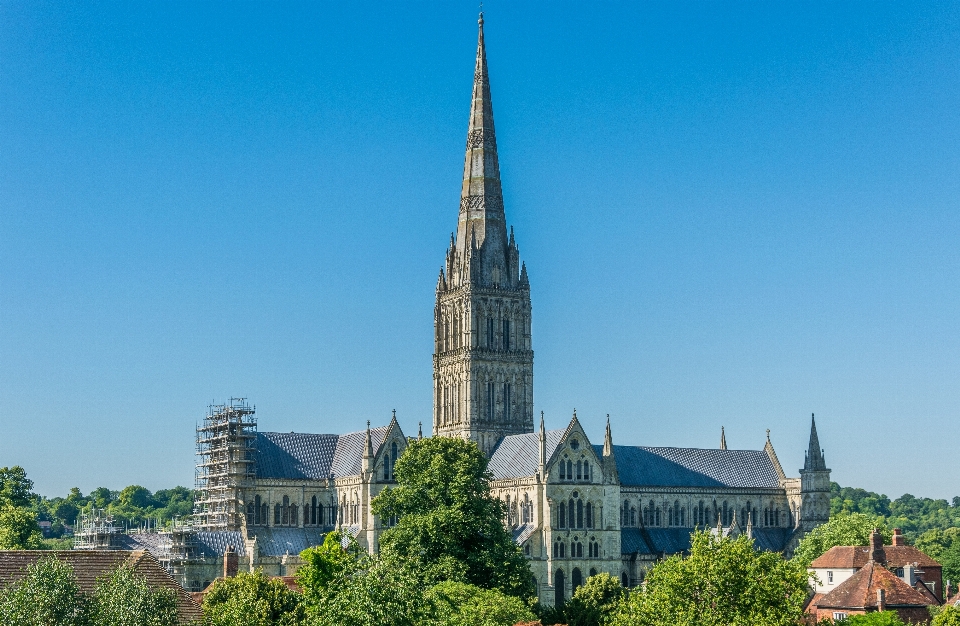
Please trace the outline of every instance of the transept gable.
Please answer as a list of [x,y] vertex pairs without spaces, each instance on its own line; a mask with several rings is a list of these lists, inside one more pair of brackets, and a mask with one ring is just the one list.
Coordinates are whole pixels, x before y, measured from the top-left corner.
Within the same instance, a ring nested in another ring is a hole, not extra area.
[[[590,442],[574,411],[573,415],[558,444],[551,453],[546,456],[546,476],[554,477],[554,468],[558,468],[556,474],[562,480],[584,480],[583,462],[590,463],[593,471],[588,474],[591,480],[596,477],[600,478],[602,483],[602,451],[598,453]],[[570,465],[558,469],[561,462]],[[597,471],[601,471],[601,475],[596,475]]]

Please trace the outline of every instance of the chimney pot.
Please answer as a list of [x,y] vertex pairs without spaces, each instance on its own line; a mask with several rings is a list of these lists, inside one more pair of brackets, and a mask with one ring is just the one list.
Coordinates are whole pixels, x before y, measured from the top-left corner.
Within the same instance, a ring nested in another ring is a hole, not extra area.
[[875,528],[870,538],[871,560],[879,564],[885,564],[886,561],[885,554],[883,547],[883,539],[881,534],[878,529]]

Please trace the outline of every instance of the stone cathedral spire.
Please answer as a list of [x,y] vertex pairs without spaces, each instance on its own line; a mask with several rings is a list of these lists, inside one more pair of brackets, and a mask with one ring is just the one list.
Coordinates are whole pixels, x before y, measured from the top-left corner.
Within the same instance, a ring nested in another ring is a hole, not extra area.
[[508,236],[500,178],[494,122],[481,14],[457,228],[452,238],[437,283],[437,300],[435,313],[434,394],[434,435],[463,437],[477,442],[488,453],[503,435],[533,432],[531,313],[529,282],[525,265],[521,264],[512,228]]

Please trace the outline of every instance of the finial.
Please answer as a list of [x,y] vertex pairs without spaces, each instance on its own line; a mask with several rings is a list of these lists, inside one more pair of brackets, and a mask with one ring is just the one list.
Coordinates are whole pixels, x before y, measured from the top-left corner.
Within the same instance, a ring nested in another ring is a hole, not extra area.
[[367,423],[367,430],[371,429],[370,428],[370,424],[371,424],[370,420],[367,420],[366,425]]
[[422,429],[422,422],[421,420],[418,424],[418,439],[422,439],[423,438]]
[[770,440],[770,429],[766,429],[766,436],[768,443]]
[[574,408],[573,411],[573,417],[576,418],[577,416],[576,408]]
[[392,417],[395,421],[396,417],[396,409],[393,409],[392,412]]
[[610,422],[610,414],[608,414],[606,415],[607,419],[607,426],[609,426]]

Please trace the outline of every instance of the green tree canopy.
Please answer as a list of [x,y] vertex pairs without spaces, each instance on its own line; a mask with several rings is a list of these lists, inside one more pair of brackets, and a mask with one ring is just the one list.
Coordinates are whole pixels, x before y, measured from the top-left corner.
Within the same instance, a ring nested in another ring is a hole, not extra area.
[[30,505],[33,499],[33,482],[27,478],[25,470],[19,466],[0,468],[0,507],[8,506],[15,507],[26,507]]
[[373,502],[373,512],[382,519],[396,516],[399,520],[396,526],[385,531],[380,540],[382,554],[388,561],[410,563],[431,582],[454,579],[484,588],[496,588],[514,596],[526,598],[532,594],[532,575],[526,560],[501,521],[505,512],[502,503],[490,495],[486,458],[475,443],[459,439],[436,437],[413,442],[396,463],[397,487],[385,490]]
[[303,623],[306,616],[302,598],[299,593],[292,591],[280,580],[268,578],[260,569],[253,573],[240,572],[236,577],[217,580],[205,595],[202,607],[209,626],[296,626]]
[[617,578],[607,573],[603,573],[589,577],[584,584],[576,589],[571,600],[563,607],[563,612],[569,626],[602,626],[610,620],[626,596],[626,591]]
[[943,530],[939,529],[931,529],[920,535],[915,542],[915,546],[926,554],[940,563],[943,567],[942,573],[944,580],[956,581],[960,582],[960,528],[955,527]]
[[43,538],[38,526],[36,514],[32,510],[6,505],[0,509],[0,549],[43,549]]
[[907,626],[899,617],[895,611],[884,611],[882,612],[873,612],[860,615],[849,615],[843,622],[844,626]]
[[536,618],[527,604],[519,598],[507,595],[498,590],[484,589],[465,583],[453,581],[446,581],[438,584],[426,592],[425,597],[433,616],[431,623],[436,626],[512,626],[521,622],[532,621]]
[[741,536],[736,539],[716,538],[707,531],[693,533],[689,557],[673,556],[655,565],[647,576],[644,589],[633,592],[611,623],[620,626],[658,626],[665,624],[680,626],[793,626],[801,620],[808,589],[808,574],[804,567],[795,561],[785,561],[779,554],[756,551],[749,537]]
[[0,622],[6,626],[86,626],[90,625],[89,602],[80,589],[71,566],[62,562],[51,555],[38,561],[29,567],[26,576],[13,586],[0,590]]
[[[357,562],[361,555],[361,549],[353,537],[340,531],[334,531],[327,534],[322,545],[306,549],[300,554],[303,564],[297,571],[296,580],[303,590],[308,606],[317,604],[336,578],[349,574],[357,568]],[[343,547],[344,540],[348,542],[347,548]]]
[[808,567],[812,561],[834,546],[858,546],[869,545],[870,536],[875,528],[879,529],[887,544],[891,540],[892,534],[884,524],[882,519],[859,513],[835,516],[826,523],[806,534],[800,542],[794,554],[794,559],[804,567]]
[[960,626],[960,607],[952,606],[945,606],[940,609],[934,617],[930,626]]
[[179,622],[177,607],[177,596],[172,589],[166,588],[151,590],[144,577],[135,572],[131,567],[122,566],[99,580],[91,604],[92,626],[177,626]]

